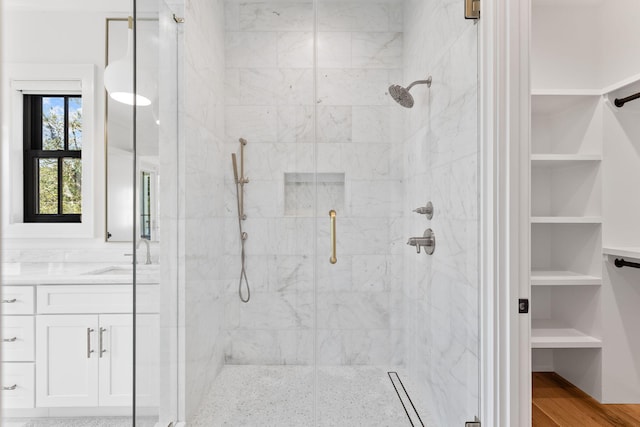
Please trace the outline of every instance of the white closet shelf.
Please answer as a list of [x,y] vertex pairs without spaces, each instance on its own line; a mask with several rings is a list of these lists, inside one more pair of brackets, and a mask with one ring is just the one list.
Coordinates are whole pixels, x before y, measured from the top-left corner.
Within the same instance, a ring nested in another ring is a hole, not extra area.
[[601,91],[597,90],[543,90],[532,92],[531,103],[531,112],[534,114],[555,114],[585,103],[596,103],[601,95]]
[[599,96],[603,94],[603,89],[590,89],[586,88],[578,89],[561,89],[547,88],[545,89],[532,89],[530,94],[534,97],[551,96],[567,96],[565,97],[574,96]]
[[535,216],[531,218],[531,223],[534,224],[602,224],[602,217],[577,216],[573,217],[563,216]]
[[592,162],[595,163],[602,161],[602,156],[599,154],[531,154],[532,167],[563,167]]
[[591,336],[553,320],[532,320],[531,343],[531,348],[602,348],[602,341],[595,337]]
[[609,246],[607,247],[603,247],[603,254],[623,257],[627,257],[636,259],[640,259],[640,247],[613,247]]
[[602,91],[605,95],[615,91],[621,89],[636,83],[640,82],[640,73],[629,77],[613,84],[606,87]]
[[600,286],[603,280],[599,277],[568,271],[545,271],[535,270],[531,272],[531,286]]

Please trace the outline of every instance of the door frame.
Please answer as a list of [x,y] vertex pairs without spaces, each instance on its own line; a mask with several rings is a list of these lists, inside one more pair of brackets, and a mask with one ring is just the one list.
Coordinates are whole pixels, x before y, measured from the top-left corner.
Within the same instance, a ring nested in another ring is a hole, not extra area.
[[530,168],[529,163],[530,129],[530,75],[529,71],[531,0],[482,0],[479,24],[480,144],[480,190],[481,194],[480,257],[480,304],[481,320],[480,415],[483,426],[527,426],[531,424],[530,327],[530,315],[518,313],[518,298],[530,298],[529,277],[530,264],[529,195]]

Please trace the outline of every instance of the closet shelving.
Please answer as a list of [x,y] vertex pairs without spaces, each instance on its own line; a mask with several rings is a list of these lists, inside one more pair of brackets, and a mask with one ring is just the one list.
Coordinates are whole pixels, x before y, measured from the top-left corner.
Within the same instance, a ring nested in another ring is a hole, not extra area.
[[596,315],[598,304],[598,294],[602,281],[600,262],[602,210],[601,177],[602,149],[601,92],[589,89],[565,90],[533,90],[532,97],[531,211],[532,270],[531,274],[532,298],[532,317],[531,348],[536,350],[573,349],[596,349],[602,347],[597,319],[587,317],[582,313],[586,304]]
[[640,337],[633,328],[640,323],[639,269],[614,265],[616,257],[640,263],[640,200],[633,191],[640,179],[640,100],[630,100],[622,108],[615,106],[615,99],[627,98],[640,91],[640,60],[637,43],[623,43],[636,33],[640,4],[637,0],[593,0],[578,2],[574,0],[532,0],[531,5],[531,138],[530,151],[531,325],[532,366],[534,370],[556,372],[602,403],[640,403],[640,377],[628,374],[640,371]]
[[535,224],[598,224],[602,222],[602,217],[572,216],[531,216],[531,222]]
[[603,278],[586,274],[577,273],[572,271],[547,271],[539,270],[531,272],[531,286],[601,286]]
[[534,320],[532,323],[531,348],[538,348],[552,349],[557,348],[602,348],[602,340],[588,335],[572,327],[568,327],[561,322],[550,320]]
[[613,247],[609,246],[603,248],[603,254],[621,257],[626,257],[636,259],[640,259],[640,247]]

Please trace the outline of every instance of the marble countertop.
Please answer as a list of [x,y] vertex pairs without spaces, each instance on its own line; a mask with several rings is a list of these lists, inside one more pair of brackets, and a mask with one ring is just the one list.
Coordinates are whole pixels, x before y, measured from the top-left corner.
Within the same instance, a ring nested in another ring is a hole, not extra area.
[[[57,285],[80,284],[122,284],[133,283],[133,264],[95,263],[53,263],[24,262],[20,263],[2,263],[2,285]],[[137,264],[136,269],[136,283],[147,284],[159,284],[160,269],[158,264],[153,265]]]

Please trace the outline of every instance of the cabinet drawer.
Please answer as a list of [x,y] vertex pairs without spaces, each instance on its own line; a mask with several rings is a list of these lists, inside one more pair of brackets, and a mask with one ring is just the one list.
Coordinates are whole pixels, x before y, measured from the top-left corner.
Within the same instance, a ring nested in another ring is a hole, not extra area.
[[2,363],[2,384],[1,399],[3,409],[24,408],[34,408],[35,404],[35,395],[34,391],[35,385],[34,370],[34,363]]
[[3,316],[2,321],[2,356],[4,361],[34,361],[34,345],[35,341],[34,316]]
[[2,314],[6,315],[23,314],[34,314],[34,288],[31,286],[3,286],[1,291],[2,297]]
[[[55,286],[38,286],[37,293],[37,314],[72,314],[81,313],[85,314],[100,313],[132,313],[132,302],[133,290],[131,285],[81,285]],[[157,313],[159,309],[159,285],[137,285],[138,313]]]

